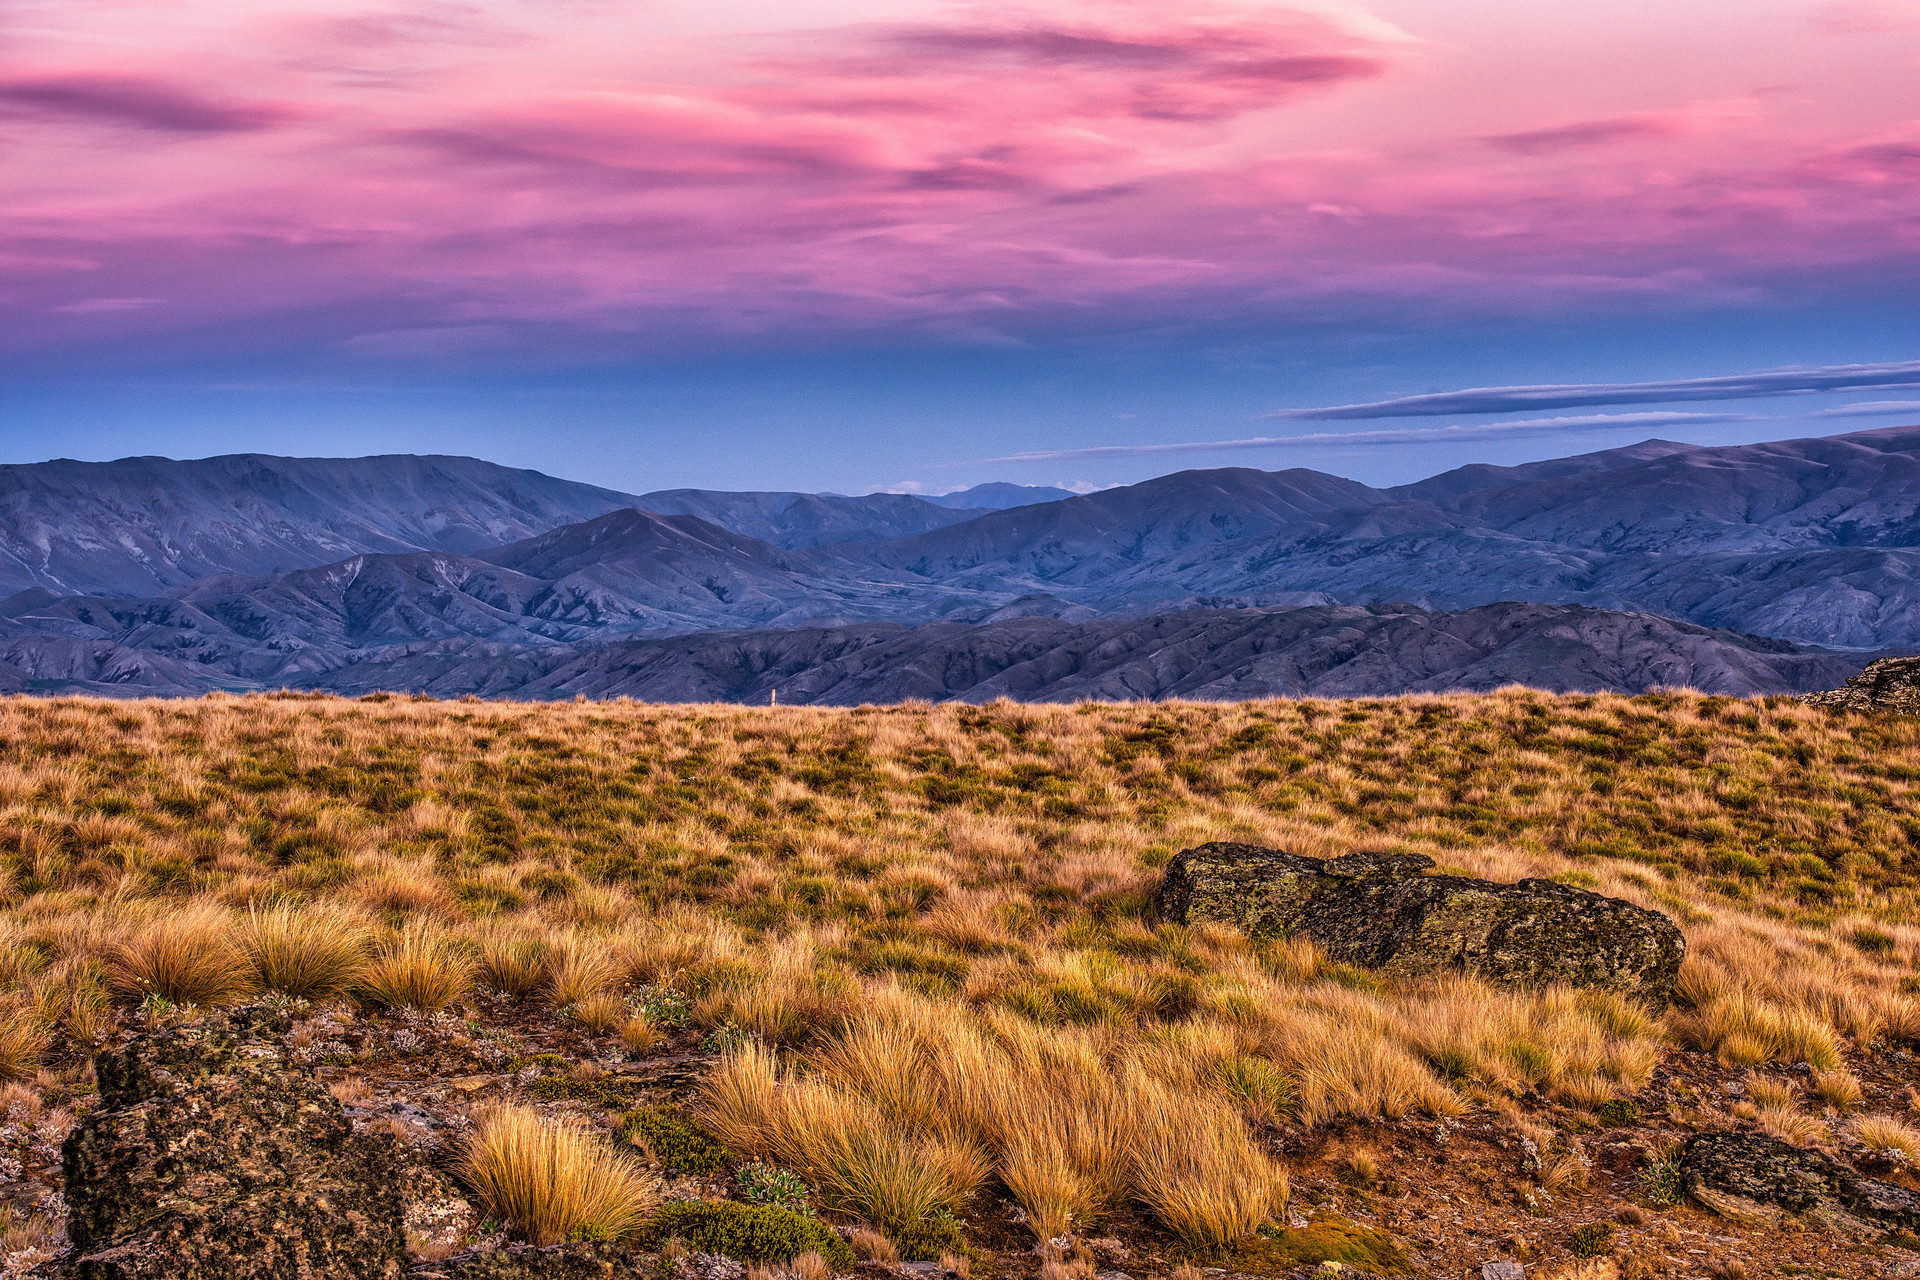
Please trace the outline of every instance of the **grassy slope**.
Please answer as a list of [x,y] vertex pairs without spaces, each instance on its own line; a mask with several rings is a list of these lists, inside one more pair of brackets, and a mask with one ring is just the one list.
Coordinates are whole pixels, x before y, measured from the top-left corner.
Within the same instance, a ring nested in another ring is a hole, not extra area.
[[[1920,1039],[1914,849],[1920,838],[1920,720],[1835,717],[1783,700],[1508,693],[1347,702],[823,710],[256,697],[149,703],[11,700],[0,705],[0,853],[7,871],[1,974],[20,1012],[0,1035],[0,1068],[27,1069],[41,1028],[56,1059],[107,1029],[106,984],[132,1001],[126,940],[191,934],[273,899],[406,937],[431,965],[474,954],[495,974],[519,961],[564,976],[568,1005],[635,982],[676,985],[705,1025],[736,1025],[812,1064],[805,1081],[753,1051],[735,1057],[709,1097],[709,1119],[737,1148],[810,1170],[827,1204],[897,1230],[998,1177],[1045,1235],[1131,1199],[1195,1244],[1238,1234],[1273,1211],[1285,1181],[1251,1137],[1356,1116],[1446,1115],[1536,1092],[1583,1109],[1635,1092],[1670,1048],[1707,1049],[1732,1066],[1771,1061],[1842,1070],[1842,1057]],[[1359,848],[1418,849],[1449,869],[1501,879],[1545,874],[1669,911],[1691,937],[1681,1006],[1656,1025],[1617,1002],[1556,993],[1499,996],[1464,980],[1396,989],[1286,944],[1255,950],[1230,933],[1156,926],[1147,905],[1158,867],[1181,846],[1233,837],[1323,857]],[[872,1150],[827,1149],[827,1133],[864,1135]],[[1765,1122],[1807,1133],[1792,1102]],[[934,1172],[908,1187],[884,1171],[909,1165]]]

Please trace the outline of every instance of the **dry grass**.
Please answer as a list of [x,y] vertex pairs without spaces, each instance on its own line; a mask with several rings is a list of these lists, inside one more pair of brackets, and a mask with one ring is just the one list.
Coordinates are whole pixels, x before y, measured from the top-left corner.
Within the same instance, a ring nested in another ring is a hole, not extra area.
[[[1266,1127],[1454,1113],[1530,1091],[1586,1107],[1636,1092],[1671,1043],[1712,1051],[1734,1066],[1811,1065],[1820,1101],[1844,1114],[1859,1104],[1842,1055],[1920,1041],[1920,1001],[1902,985],[1920,962],[1920,894],[1908,871],[1920,833],[1920,720],[1835,716],[1781,699],[1539,694],[1513,689],[1490,695],[1204,705],[810,709],[212,697],[187,703],[0,700],[0,851],[12,878],[0,907],[0,1077],[99,1039],[142,999],[218,1004],[258,988],[434,1010],[459,1002],[469,982],[549,1005],[645,1053],[659,1029],[630,1015],[638,986],[675,988],[701,1027],[738,1026],[758,1039],[710,1080],[702,1106],[732,1147],[800,1169],[832,1208],[896,1230],[998,1178],[1048,1237],[1137,1200],[1196,1243],[1243,1235],[1281,1192],[1275,1171],[1250,1155]],[[1208,839],[1245,839],[1324,857],[1364,848],[1427,853],[1449,870],[1501,879],[1552,876],[1669,912],[1690,935],[1678,1006],[1664,1020],[1588,993],[1494,991],[1466,979],[1397,984],[1328,963],[1308,946],[1157,923],[1147,895],[1172,852]],[[1811,1133],[1810,1097],[1762,1098],[1754,1115],[1780,1131]],[[1168,1095],[1201,1123],[1164,1125]]]
[[330,909],[284,903],[268,907],[252,906],[239,930],[239,945],[252,972],[252,983],[260,989],[302,998],[319,999],[343,994],[353,989],[364,977],[372,948],[372,932],[361,920]]
[[225,909],[212,902],[200,902],[150,919],[136,926],[127,940],[113,949],[107,964],[114,991],[136,1001],[154,996],[176,1005],[212,1006],[227,1003],[252,990],[252,973],[245,955],[235,943],[233,922]]
[[469,987],[469,960],[457,942],[432,923],[414,919],[382,942],[361,978],[359,990],[368,1000],[380,1005],[409,1008],[425,1012],[438,1012],[460,998]]
[[570,1238],[623,1239],[635,1231],[657,1202],[657,1187],[637,1166],[594,1137],[578,1129],[547,1120],[533,1110],[503,1107],[481,1117],[468,1141],[462,1165],[463,1176],[492,1212],[532,1243],[547,1246]]
[[1854,1134],[1862,1146],[1904,1164],[1910,1164],[1920,1160],[1920,1130],[1894,1118],[1882,1116],[1862,1116],[1853,1123]]

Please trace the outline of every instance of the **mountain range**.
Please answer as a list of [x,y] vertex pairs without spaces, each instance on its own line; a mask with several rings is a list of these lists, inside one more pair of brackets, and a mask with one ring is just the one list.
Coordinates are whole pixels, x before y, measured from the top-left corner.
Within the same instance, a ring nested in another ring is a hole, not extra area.
[[404,688],[503,695],[758,699],[778,686],[790,700],[1231,696],[1316,692],[1377,693],[1518,681],[1556,688],[1637,688],[1679,682],[1735,693],[1825,687],[1880,652],[1920,646],[1920,426],[1711,449],[1662,441],[1517,467],[1472,466],[1385,490],[1310,470],[1199,469],[1085,495],[997,484],[954,495],[737,493],[682,489],[635,495],[458,457],[134,459],[0,467],[0,602],[0,688],[182,693],[220,687]]

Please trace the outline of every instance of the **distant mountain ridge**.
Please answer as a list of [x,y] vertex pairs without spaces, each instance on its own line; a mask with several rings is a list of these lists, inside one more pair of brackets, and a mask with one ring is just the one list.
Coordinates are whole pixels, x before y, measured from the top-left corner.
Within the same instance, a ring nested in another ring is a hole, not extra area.
[[[477,661],[525,673],[659,635],[800,629],[835,632],[882,625],[975,627],[995,636],[1134,625],[1175,613],[1365,607],[1449,617],[1512,601],[1664,618],[1717,632],[1743,634],[1868,653],[1920,646],[1920,426],[1746,446],[1706,448],[1660,441],[1512,468],[1473,466],[1385,491],[1311,470],[1203,469],[1040,503],[1022,486],[979,486],[968,499],[1003,507],[944,507],[904,494],[846,496],[670,490],[635,496],[460,458],[132,460],[0,468],[0,586],[28,587],[0,603],[0,634],[29,684],[109,652],[114,681],[158,686],[312,684],[354,669],[430,686]],[[1630,668],[1583,656],[1574,667],[1628,682]],[[1668,628],[1665,643],[1698,648],[1689,631]],[[1194,642],[1227,644],[1217,619]],[[953,662],[976,642],[939,641]],[[1789,682],[1776,663],[1752,680]]]

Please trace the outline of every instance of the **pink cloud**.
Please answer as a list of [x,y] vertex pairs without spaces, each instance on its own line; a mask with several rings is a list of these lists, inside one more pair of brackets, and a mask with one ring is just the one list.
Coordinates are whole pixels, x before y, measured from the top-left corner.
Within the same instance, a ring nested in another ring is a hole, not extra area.
[[154,77],[84,72],[0,79],[0,109],[155,131],[188,134],[211,134],[248,131],[268,127],[292,114],[284,107],[261,103],[237,102],[196,93],[189,87]]
[[[999,4],[800,30],[657,34],[634,8],[525,9],[505,2],[385,13],[317,0],[298,21],[209,0],[195,29],[159,0],[42,9],[42,44],[16,38],[0,93],[9,182],[0,197],[0,351],[82,349],[92,334],[147,332],[156,344],[282,344],[385,361],[584,357],[744,335],[927,334],[957,341],[1022,341],[1141,320],[1163,327],[1417,303],[1421,315],[1609,306],[1628,298],[1699,307],[1763,297],[1782,280],[1888,278],[1890,262],[1920,265],[1911,212],[1920,198],[1920,125],[1884,109],[1910,55],[1893,39],[1858,48],[1805,39],[1804,14],[1777,23],[1777,58],[1743,80],[1703,83],[1698,45],[1652,30],[1645,87],[1633,75],[1578,65],[1543,71],[1541,51],[1437,30],[1426,44],[1354,9],[1063,0],[1043,13]],[[187,146],[99,146],[99,125]],[[147,33],[150,62],[131,63],[123,31]],[[1807,46],[1852,50],[1828,69]],[[1751,83],[1807,85],[1762,100]]]

